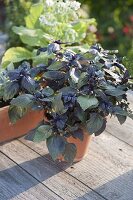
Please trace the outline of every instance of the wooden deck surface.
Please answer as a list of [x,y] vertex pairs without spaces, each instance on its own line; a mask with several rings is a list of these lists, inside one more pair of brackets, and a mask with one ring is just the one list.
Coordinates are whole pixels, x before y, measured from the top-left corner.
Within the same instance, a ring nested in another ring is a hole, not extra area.
[[[36,144],[26,141],[22,138],[13,141],[0,146],[0,200],[57,200],[63,199],[66,200],[133,200],[133,120],[128,119],[124,125],[120,126],[116,121],[116,119],[112,119],[108,124],[106,131],[98,137],[93,137],[87,157],[82,161],[71,166],[66,164],[52,161],[48,153],[45,143]],[[132,94],[128,96],[133,106],[133,97]]]

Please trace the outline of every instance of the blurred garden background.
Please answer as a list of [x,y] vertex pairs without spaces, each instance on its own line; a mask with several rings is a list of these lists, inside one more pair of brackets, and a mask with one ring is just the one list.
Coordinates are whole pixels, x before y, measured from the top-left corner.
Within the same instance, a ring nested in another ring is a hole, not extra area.
[[[55,39],[60,39],[65,42],[67,41],[72,42],[76,44],[83,45],[88,44],[90,45],[97,42],[101,43],[104,48],[109,49],[118,49],[120,54],[121,58],[124,57],[123,61],[133,76],[133,64],[132,60],[133,56],[133,0],[119,0],[115,1],[103,0],[79,0],[81,7],[77,3],[74,8],[68,9],[64,8],[64,12],[60,13],[59,8],[56,4],[57,1],[49,0],[0,0],[0,43],[1,47],[2,54],[4,51],[2,48],[7,49],[10,47],[23,47],[30,51],[35,47],[39,46],[43,46],[48,43],[49,38]],[[71,10],[78,11],[78,23],[75,22],[76,20],[75,12]],[[67,3],[69,1],[58,1]],[[42,32],[47,34],[42,36]],[[8,62],[4,62],[5,67]],[[43,3],[45,5],[42,7]]]

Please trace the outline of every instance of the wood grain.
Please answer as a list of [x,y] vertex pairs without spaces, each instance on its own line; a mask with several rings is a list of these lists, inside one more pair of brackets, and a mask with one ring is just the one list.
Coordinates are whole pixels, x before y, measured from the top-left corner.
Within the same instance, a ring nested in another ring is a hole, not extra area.
[[16,199],[23,200],[28,200],[32,199],[36,200],[40,200],[44,199],[49,200],[58,200],[62,199],[60,198],[31,176],[18,166],[12,161],[4,155],[1,152],[0,154],[0,200]]
[[32,150],[28,147],[18,141],[13,141],[11,142],[6,144],[0,147],[0,150],[9,157],[16,162],[24,169],[42,183],[64,199],[67,200],[81,199],[86,200],[84,199],[93,200],[102,200],[105,198],[103,198],[82,183],[71,176],[67,173],[62,171],[62,169],[60,169],[54,164],[45,158],[44,157],[40,157],[40,155]]
[[106,131],[118,138],[132,146],[133,146],[133,120],[129,118],[127,118],[126,122],[122,125],[120,125],[117,119],[118,118],[112,117],[108,123],[107,124]]
[[[130,146],[111,135],[105,132],[98,137],[94,138],[91,144],[89,153],[86,158],[82,161],[73,165],[73,168],[67,166],[62,164],[56,163],[60,168],[66,170],[66,172],[70,174],[75,177],[83,183],[87,185],[95,190],[106,198],[110,200],[133,200],[133,170],[133,148]],[[46,146],[43,143],[39,144],[35,144],[21,139],[21,141],[32,148],[40,154],[43,155],[49,159],[49,155],[48,157],[47,152]]]

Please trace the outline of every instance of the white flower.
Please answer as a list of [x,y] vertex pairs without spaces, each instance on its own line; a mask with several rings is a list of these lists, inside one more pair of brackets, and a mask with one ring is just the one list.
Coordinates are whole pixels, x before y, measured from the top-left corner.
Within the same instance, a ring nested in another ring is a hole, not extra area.
[[49,16],[45,16],[41,15],[39,18],[40,23],[44,24],[45,25],[52,26],[56,26],[57,24],[58,23],[54,21],[56,20],[52,20],[52,18],[49,14]]
[[54,1],[52,0],[46,0],[46,4],[48,7],[52,7],[54,5]]
[[58,13],[67,12],[68,8],[68,7],[65,2],[57,2],[56,9],[57,14]]
[[73,2],[69,2],[69,5],[71,9],[78,10],[80,7],[81,3],[80,3],[76,1],[71,1]]

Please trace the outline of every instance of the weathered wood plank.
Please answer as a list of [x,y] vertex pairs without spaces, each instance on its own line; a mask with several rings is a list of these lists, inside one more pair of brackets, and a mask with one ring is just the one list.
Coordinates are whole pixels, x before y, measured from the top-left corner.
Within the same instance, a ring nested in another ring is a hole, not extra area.
[[0,153],[0,200],[16,199],[17,200],[30,200],[28,199],[39,200],[45,199],[48,200],[58,200],[63,198],[60,198],[31,176],[18,166],[12,161],[4,155],[5,154]]
[[120,139],[128,143],[128,144],[133,146],[133,120],[129,118],[127,118],[126,122],[122,125],[120,125],[117,119],[117,118],[112,117],[108,123],[107,124],[106,131],[110,133]]
[[18,141],[13,141],[11,142],[6,144],[0,147],[0,150],[10,157],[10,158],[16,162],[24,169],[38,180],[60,196],[64,199],[67,200],[73,200],[78,198],[91,200],[101,200],[105,199],[103,198],[96,193],[94,192],[88,187],[83,184],[79,181],[74,178],[67,173],[62,171],[62,169],[60,169],[56,166],[55,166],[53,162],[50,162],[46,159],[42,157],[37,153],[32,150],[28,147]]
[[[73,165],[73,169],[72,167],[67,168],[66,165],[59,164],[57,163],[60,168],[65,169],[70,174],[75,177],[83,183],[87,185],[95,190],[106,198],[110,200],[133,200],[133,170],[133,148],[120,140],[105,132],[98,137],[94,138],[91,144],[89,153],[86,158],[82,161]],[[40,154],[46,156],[49,160],[49,156],[47,156],[47,151],[46,147],[43,143],[39,144],[35,144],[21,139],[21,141],[28,145]]]

